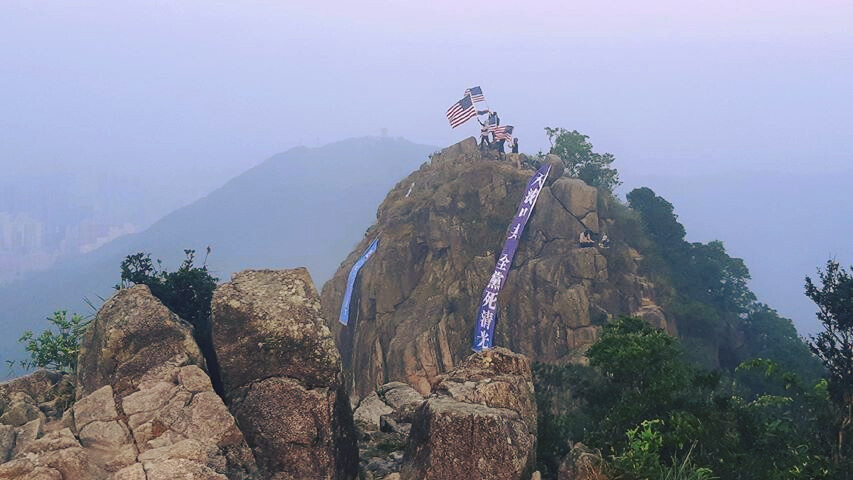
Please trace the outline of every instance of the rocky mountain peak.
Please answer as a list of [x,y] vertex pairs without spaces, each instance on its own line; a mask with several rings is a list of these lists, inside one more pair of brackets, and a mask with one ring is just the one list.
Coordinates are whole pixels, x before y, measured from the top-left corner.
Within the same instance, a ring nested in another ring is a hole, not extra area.
[[[393,188],[378,208],[376,222],[322,290],[324,316],[336,336],[345,369],[359,373],[348,378],[348,389],[362,397],[388,381],[405,381],[426,395],[444,374],[470,354],[471,333],[478,301],[502,246],[507,229],[526,184],[533,172],[529,158],[511,154],[500,158],[496,153],[480,150],[472,137],[441,151]],[[637,258],[625,245],[581,247],[577,239],[587,229],[597,236],[615,233],[619,226],[609,211],[614,198],[577,179],[559,176],[559,169],[547,181],[527,227],[499,301],[500,305],[495,344],[505,346],[534,360],[555,363],[584,361],[583,352],[595,339],[601,325],[613,314],[640,313],[658,326],[667,327],[666,319],[655,303],[653,285],[637,274]],[[362,269],[354,292],[349,326],[343,327],[336,323],[349,269],[371,240],[381,234],[380,248]],[[548,155],[544,160],[558,165],[560,159]]]

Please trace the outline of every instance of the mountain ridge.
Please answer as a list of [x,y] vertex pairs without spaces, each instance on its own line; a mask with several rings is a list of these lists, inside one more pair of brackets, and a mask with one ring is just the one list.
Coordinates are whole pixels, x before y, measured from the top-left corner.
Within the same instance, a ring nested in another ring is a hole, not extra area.
[[212,272],[226,282],[231,273],[252,267],[277,268],[308,265],[318,285],[333,272],[339,261],[373,220],[375,206],[396,181],[425,160],[435,147],[418,144],[400,138],[362,137],[340,141],[319,148],[295,147],[269,158],[196,201],[174,211],[140,233],[120,238],[91,253],[66,261],[45,272],[35,273],[22,280],[0,287],[0,320],[13,335],[0,339],[0,357],[5,360],[23,359],[23,349],[15,341],[25,329],[41,330],[44,318],[57,309],[87,312],[83,297],[95,300],[108,297],[119,278],[121,260],[127,255],[142,251],[151,253],[153,259],[162,259],[164,268],[176,269],[184,249],[192,248],[202,252],[209,244],[214,249],[207,262]]

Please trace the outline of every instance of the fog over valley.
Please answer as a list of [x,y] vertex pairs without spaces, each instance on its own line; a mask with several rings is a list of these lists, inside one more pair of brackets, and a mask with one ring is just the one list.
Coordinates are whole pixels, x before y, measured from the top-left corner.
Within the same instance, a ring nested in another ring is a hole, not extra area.
[[[521,7],[511,2],[437,2],[415,6],[366,1],[357,6],[335,1],[321,11],[299,2],[275,5],[194,1],[153,5],[78,1],[58,4],[4,3],[0,17],[0,55],[4,64],[0,91],[0,289],[99,249],[123,236],[142,232],[169,213],[195,202],[271,156],[298,146],[315,148],[344,139],[366,137],[402,138],[438,149],[479,133],[474,122],[450,130],[443,112],[469,85],[482,85],[490,104],[514,130],[522,152],[535,153],[550,148],[542,127],[558,126],[588,134],[597,151],[614,153],[624,193],[645,185],[673,203],[691,241],[723,240],[732,255],[745,259],[760,299],[792,318],[803,335],[817,330],[813,305],[802,293],[803,278],[829,257],[851,263],[848,186],[853,143],[847,130],[853,119],[851,5],[839,1],[809,5],[763,1],[694,5],[665,1],[642,7],[631,2],[577,6],[549,0]],[[368,168],[348,174],[345,183],[355,185],[383,176],[390,187],[411,168],[392,175],[386,168]],[[20,324],[37,326],[49,311],[75,305],[42,305]],[[184,245],[175,247],[203,248],[208,243],[188,233]],[[322,174],[333,178],[341,170],[329,163]],[[73,291],[73,299],[96,293]],[[164,259],[180,252],[158,252]],[[357,238],[339,239],[350,246]]]

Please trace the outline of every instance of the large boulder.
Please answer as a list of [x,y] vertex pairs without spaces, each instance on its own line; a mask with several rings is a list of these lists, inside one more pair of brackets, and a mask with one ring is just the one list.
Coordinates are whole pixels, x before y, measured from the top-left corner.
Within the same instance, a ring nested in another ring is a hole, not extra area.
[[529,480],[534,473],[536,436],[536,410],[529,359],[503,348],[497,348],[472,355],[452,371],[436,386],[431,397],[416,411],[401,471],[401,478],[412,480],[461,478],[476,479]]
[[537,431],[537,409],[534,391],[531,366],[529,358],[502,347],[498,347],[469,356],[450,372],[434,387],[433,392],[462,402],[483,405],[488,407],[509,409],[519,414],[527,425],[530,432],[535,436]]
[[219,362],[228,404],[254,453],[264,478],[289,479],[347,479],[355,477],[358,459],[353,421],[348,397],[340,382],[341,362],[329,330],[320,316],[319,297],[306,268],[280,271],[246,271],[234,275],[231,282],[222,285],[215,291],[212,305],[213,339]]
[[30,421],[37,419],[45,420],[45,416],[38,407],[32,397],[22,392],[17,392],[10,395],[9,401],[8,405],[0,416],[0,424],[15,426],[16,427],[21,426]]
[[[323,288],[323,315],[336,338],[342,356],[349,392],[362,398],[389,381],[403,381],[426,395],[441,377],[469,355],[472,329],[480,298],[502,250],[507,230],[533,171],[479,150],[472,138],[444,150],[392,189],[378,209],[376,222]],[[654,301],[654,295],[641,292],[640,281],[628,274],[637,272],[637,260],[627,254],[628,247],[615,232],[622,227],[608,205],[616,200],[578,179],[561,177],[561,160],[551,155],[543,160],[553,164],[552,173],[540,194],[499,299],[499,318],[494,341],[538,361],[557,364],[585,361],[583,355],[609,317],[638,312],[645,298]],[[381,233],[380,248],[361,269],[353,294],[348,327],[337,323],[350,269],[370,242]],[[578,236],[586,229],[615,238],[610,247],[580,248]]]
[[66,427],[58,422],[54,422],[48,426],[49,422],[60,419],[66,407],[73,401],[74,381],[72,376],[49,370],[40,370],[31,374],[8,381],[0,384],[0,462],[4,461],[11,450],[3,446],[10,441],[13,447],[16,440],[5,438],[4,432],[12,431],[38,419],[42,427],[52,430]]
[[186,356],[186,363],[204,366],[205,362],[192,336],[192,326],[179,318],[153,296],[147,286],[138,285],[120,290],[103,305],[90,325],[82,341],[78,360],[77,393],[78,399],[106,385],[110,385],[119,397],[134,391],[143,376],[155,368],[159,368],[179,356]]
[[110,385],[106,386],[79,400],[74,407],[74,418],[81,442],[94,462],[107,471],[128,475],[142,467],[150,478],[174,478],[153,476],[152,472],[165,471],[209,472],[210,476],[196,476],[191,478],[214,478],[247,479],[256,477],[257,469],[251,452],[227,407],[214,391],[208,375],[196,365],[173,364],[156,369],[144,377],[135,391],[121,398],[115,396]]
[[[99,480],[171,478],[192,473],[191,478],[225,478],[237,480],[257,478],[254,459],[233,417],[213,389],[198,348],[193,340],[191,327],[173,314],[143,286],[120,291],[99,311],[82,342],[76,389],[79,396],[72,409],[53,420],[42,415],[14,429],[0,427],[0,462],[0,479],[23,479],[52,478]],[[3,388],[13,411],[26,420],[28,409],[15,407],[43,400],[40,408],[55,407],[57,398],[49,399],[60,379],[45,373]],[[188,449],[205,454],[184,455]]]

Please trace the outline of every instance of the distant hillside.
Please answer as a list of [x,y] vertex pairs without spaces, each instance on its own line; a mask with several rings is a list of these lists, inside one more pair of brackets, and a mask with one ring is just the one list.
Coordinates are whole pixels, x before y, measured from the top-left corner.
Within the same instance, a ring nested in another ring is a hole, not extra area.
[[124,256],[140,251],[151,252],[153,258],[163,259],[165,267],[176,268],[184,248],[193,248],[202,253],[208,244],[213,250],[207,265],[225,282],[233,272],[248,268],[271,268],[307,266],[318,288],[329,277],[375,219],[375,208],[398,180],[423,163],[436,148],[399,139],[381,138],[358,138],[335,143],[319,148],[298,147],[274,156],[230,181],[204,198],[168,215],[140,234],[120,238],[98,250],[58,265],[51,269],[0,288],[0,321],[6,334],[0,340],[0,360],[24,358],[17,339],[25,329],[43,329],[47,324],[42,320],[55,309],[62,308],[83,312],[88,310],[81,299],[108,296],[119,279],[119,265]]
[[744,172],[716,176],[678,177],[651,176],[626,179],[625,193],[635,187],[646,185],[673,203],[691,241],[723,240],[732,254],[745,260],[752,276],[750,286],[760,301],[773,305],[781,314],[792,319],[801,333],[816,333],[820,327],[815,317],[816,307],[803,293],[804,275],[814,276],[816,268],[833,256],[846,265],[853,264],[853,222],[853,205],[850,201],[850,187],[853,183],[853,169],[831,173],[806,173],[799,174]]

